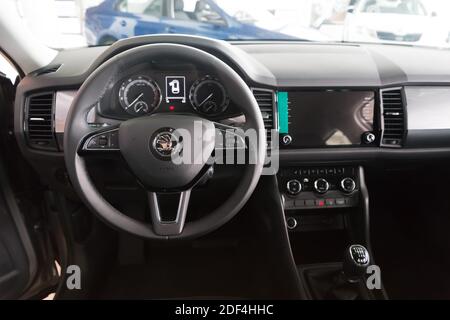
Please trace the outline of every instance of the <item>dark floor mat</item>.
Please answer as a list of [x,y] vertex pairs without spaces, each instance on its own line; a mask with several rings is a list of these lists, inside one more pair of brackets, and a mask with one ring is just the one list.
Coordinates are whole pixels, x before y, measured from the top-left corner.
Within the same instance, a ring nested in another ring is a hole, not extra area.
[[259,274],[258,269],[258,261],[251,262],[250,258],[236,253],[233,248],[223,248],[215,252],[210,249],[174,248],[158,249],[150,256],[158,258],[155,260],[147,261],[145,265],[133,265],[116,267],[111,272],[105,288],[100,292],[98,297],[102,299],[120,299],[124,297],[131,299],[168,299],[177,298],[200,297],[260,298],[265,296],[258,285],[267,275]]

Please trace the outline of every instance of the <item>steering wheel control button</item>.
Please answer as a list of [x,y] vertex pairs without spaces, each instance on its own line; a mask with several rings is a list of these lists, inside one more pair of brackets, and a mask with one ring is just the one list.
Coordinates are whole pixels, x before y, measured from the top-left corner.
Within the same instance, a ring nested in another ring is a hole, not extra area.
[[289,181],[288,180],[286,187],[287,188],[287,192],[292,195],[296,195],[300,193],[302,189],[302,185],[301,184],[298,180],[294,179]]
[[375,142],[376,138],[375,134],[371,132],[364,132],[362,138],[363,143],[367,144],[371,144]]
[[351,178],[347,178],[349,177],[342,179],[340,184],[341,186],[342,191],[346,193],[351,193],[356,189],[356,185],[355,181]]
[[108,138],[106,135],[103,135],[98,138],[98,145],[101,147],[107,147],[109,143]]
[[89,138],[84,145],[83,150],[91,151],[100,150],[118,150],[119,146],[118,139],[118,133],[117,129],[100,133],[99,133]]
[[290,135],[286,134],[287,135],[282,136],[281,141],[284,146],[287,146],[291,144],[292,142],[292,137]]
[[320,178],[316,180],[315,179],[314,186],[315,191],[321,194],[322,194],[326,193],[329,189],[330,186],[329,185],[328,181],[322,178]]
[[119,143],[118,132],[116,131],[111,131],[109,135],[109,144],[110,148],[114,149],[118,149],[119,147]]
[[296,228],[298,224],[297,220],[293,217],[288,217],[286,220],[286,224],[288,229],[291,230],[295,229]]

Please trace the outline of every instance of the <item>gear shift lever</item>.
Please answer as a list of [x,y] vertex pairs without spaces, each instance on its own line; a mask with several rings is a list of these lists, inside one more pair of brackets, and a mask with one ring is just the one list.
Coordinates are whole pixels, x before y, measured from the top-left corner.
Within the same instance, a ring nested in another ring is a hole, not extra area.
[[370,257],[367,249],[361,245],[356,244],[348,246],[344,254],[342,271],[338,273],[333,282],[334,283],[325,298],[344,300],[355,300],[363,294],[360,286],[358,283],[363,277],[370,262]]
[[348,300],[370,299],[372,297],[367,288],[365,281],[361,281],[364,277],[366,270],[370,263],[370,256],[368,250],[362,245],[354,244],[347,247],[344,253],[342,264],[333,264],[330,266],[318,267],[315,269],[309,270],[309,274],[304,272],[311,294],[315,299]]
[[368,250],[364,246],[360,245],[350,245],[346,250],[344,254],[343,263],[343,272],[344,276],[348,282],[356,282],[363,277],[370,262],[370,256]]

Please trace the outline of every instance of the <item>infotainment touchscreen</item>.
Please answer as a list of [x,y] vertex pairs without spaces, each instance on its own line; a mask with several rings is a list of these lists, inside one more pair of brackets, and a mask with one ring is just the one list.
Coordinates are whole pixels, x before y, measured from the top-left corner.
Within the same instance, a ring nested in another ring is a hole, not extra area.
[[[277,93],[278,103],[278,116],[281,145],[289,145],[289,147],[316,147],[361,145],[362,136],[373,131],[375,96],[374,92],[368,91],[344,91],[330,90],[328,91],[299,91],[293,92],[281,91]],[[283,141],[284,136],[289,136],[289,141]]]

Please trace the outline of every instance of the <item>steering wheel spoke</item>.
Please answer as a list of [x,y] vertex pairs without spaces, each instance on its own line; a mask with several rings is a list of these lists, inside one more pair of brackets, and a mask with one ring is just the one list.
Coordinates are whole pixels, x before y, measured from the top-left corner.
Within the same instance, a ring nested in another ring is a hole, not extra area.
[[216,130],[215,143],[215,148],[216,152],[218,151],[231,150],[244,150],[248,148],[245,141],[244,130],[239,128],[235,127],[216,122],[213,122]]
[[79,153],[83,155],[87,155],[103,153],[116,152],[120,151],[119,142],[119,127],[115,127],[113,128],[103,129],[95,131],[87,136],[84,140],[79,149]]
[[[148,192],[148,202],[150,210],[153,229],[156,234],[162,236],[172,236],[181,234],[183,230],[187,213],[191,191],[191,189],[181,192],[168,194],[152,192]],[[161,205],[161,197],[166,195],[169,195],[174,197],[178,196],[178,203],[176,207],[176,214],[174,215],[175,212],[163,212]]]

